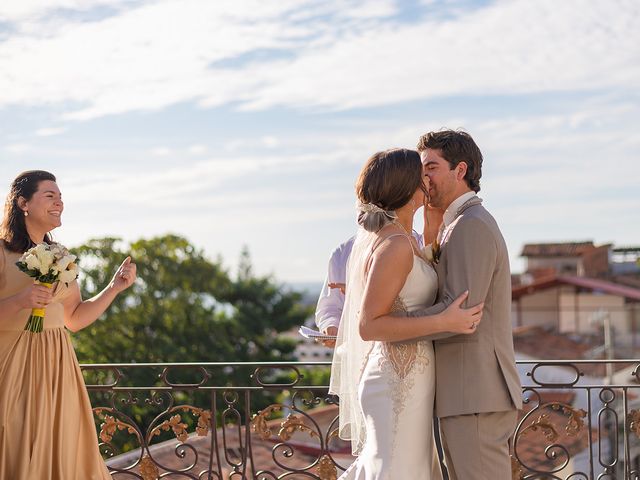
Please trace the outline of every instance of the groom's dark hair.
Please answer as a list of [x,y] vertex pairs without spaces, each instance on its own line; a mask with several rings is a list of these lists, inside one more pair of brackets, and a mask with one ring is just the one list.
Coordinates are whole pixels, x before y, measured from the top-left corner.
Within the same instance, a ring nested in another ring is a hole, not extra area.
[[455,168],[459,163],[464,162],[467,166],[467,171],[464,178],[469,188],[477,193],[480,191],[480,179],[482,175],[482,170],[483,157],[480,150],[470,135],[462,130],[445,129],[435,132],[429,132],[419,138],[417,147],[418,153],[428,149],[439,150],[442,156],[450,165],[450,169]]

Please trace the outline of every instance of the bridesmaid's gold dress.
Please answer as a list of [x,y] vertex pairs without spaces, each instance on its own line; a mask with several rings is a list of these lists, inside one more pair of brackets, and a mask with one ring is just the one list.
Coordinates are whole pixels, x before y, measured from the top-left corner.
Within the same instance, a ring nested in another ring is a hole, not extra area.
[[[62,300],[70,294],[70,289],[62,284],[56,284],[54,292],[54,300],[46,309],[43,333],[25,332],[24,327],[30,314],[30,309],[21,310],[14,318],[0,321],[0,480],[112,480],[100,455],[91,406],[82,375],[69,335],[64,329]],[[33,281],[14,265],[20,255],[6,250],[0,241],[0,299],[12,296],[29,285]]]

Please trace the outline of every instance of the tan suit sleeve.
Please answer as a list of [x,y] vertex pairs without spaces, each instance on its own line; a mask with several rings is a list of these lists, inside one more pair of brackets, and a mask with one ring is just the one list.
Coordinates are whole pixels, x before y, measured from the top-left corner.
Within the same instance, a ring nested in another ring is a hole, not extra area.
[[[445,310],[464,290],[469,290],[469,296],[462,306],[467,308],[485,301],[496,265],[497,257],[497,249],[495,239],[491,228],[483,221],[475,217],[468,216],[460,219],[459,223],[453,228],[446,246],[445,270],[444,289],[440,301],[431,307],[417,312],[412,312],[411,316],[425,316],[437,314]],[[424,337],[433,340],[455,336],[447,332]]]

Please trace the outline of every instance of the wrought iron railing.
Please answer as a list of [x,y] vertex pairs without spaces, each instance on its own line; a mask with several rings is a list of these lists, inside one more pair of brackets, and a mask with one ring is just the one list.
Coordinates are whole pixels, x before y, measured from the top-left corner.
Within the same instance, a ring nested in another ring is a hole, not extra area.
[[[161,478],[214,479],[264,479],[291,478],[336,479],[352,460],[349,445],[337,437],[337,399],[327,394],[328,362],[283,362],[274,363],[107,364],[82,365],[99,432],[101,449],[115,480],[135,478],[146,480]],[[513,479],[607,479],[640,480],[640,360],[592,360],[588,361],[519,361],[525,404],[512,443]]]

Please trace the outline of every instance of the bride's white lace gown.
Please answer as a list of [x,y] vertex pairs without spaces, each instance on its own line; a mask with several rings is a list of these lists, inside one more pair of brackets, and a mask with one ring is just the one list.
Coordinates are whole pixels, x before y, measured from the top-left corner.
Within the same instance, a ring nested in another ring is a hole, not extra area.
[[[364,447],[354,464],[341,475],[340,480],[442,480],[433,435],[433,415],[435,388],[435,371],[433,346],[431,341],[410,341],[399,343],[375,342],[368,356],[359,387],[359,400],[365,418],[366,436]],[[433,305],[437,291],[437,276],[431,265],[415,254],[413,267],[394,305],[394,310],[413,311]]]

